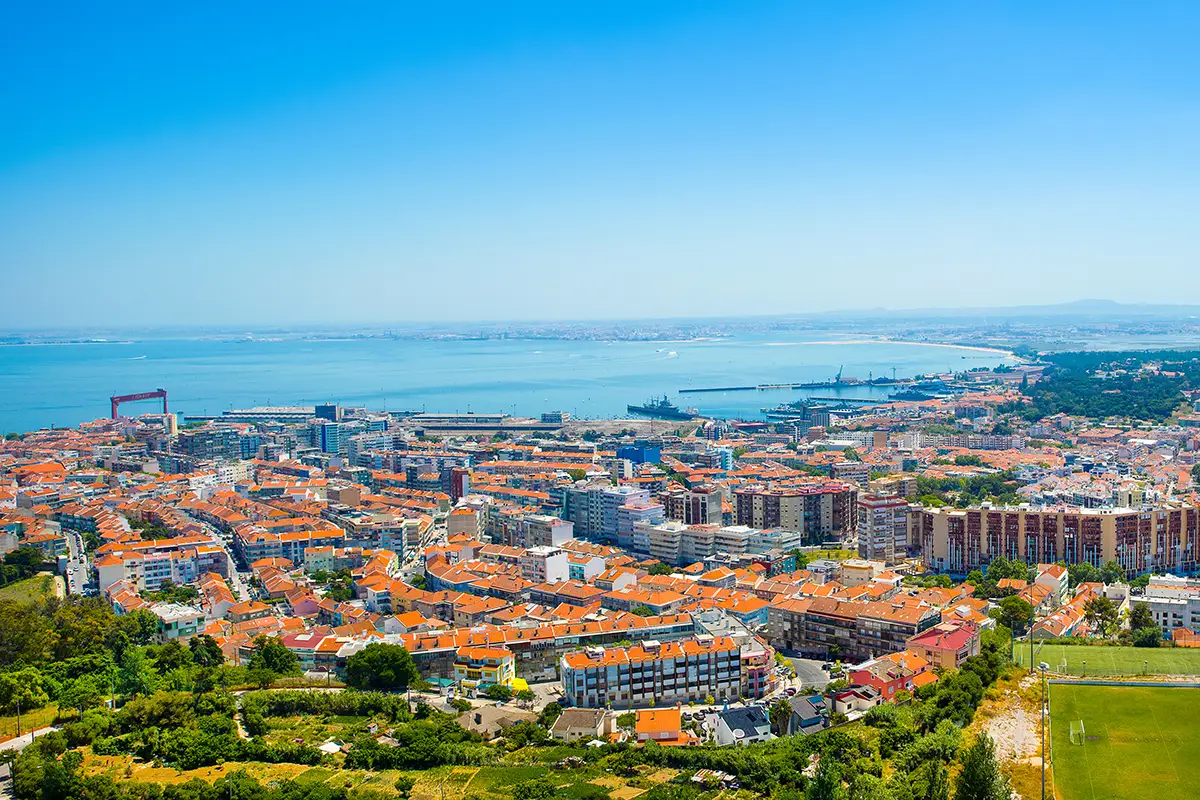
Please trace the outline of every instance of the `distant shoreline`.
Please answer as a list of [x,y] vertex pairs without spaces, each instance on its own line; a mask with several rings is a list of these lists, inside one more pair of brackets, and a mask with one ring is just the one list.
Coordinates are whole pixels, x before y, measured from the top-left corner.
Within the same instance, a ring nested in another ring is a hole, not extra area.
[[979,352],[992,353],[1020,360],[1014,352],[1000,348],[960,344],[903,340],[884,338],[873,338],[863,339],[805,341],[801,342],[767,342],[765,346],[799,346],[803,345],[830,346],[882,344],[890,344],[968,350]]

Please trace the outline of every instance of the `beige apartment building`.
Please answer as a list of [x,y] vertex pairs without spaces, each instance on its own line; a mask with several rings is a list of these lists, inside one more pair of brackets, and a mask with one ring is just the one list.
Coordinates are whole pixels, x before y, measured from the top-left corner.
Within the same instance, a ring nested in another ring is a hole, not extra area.
[[1131,577],[1146,572],[1195,572],[1200,535],[1200,510],[1196,505],[1166,504],[1150,509],[1097,509],[1054,507],[984,507],[967,509],[940,508],[914,509],[909,518],[909,542],[918,546],[926,566],[936,571],[960,575],[985,565],[996,555],[1032,564],[1062,562],[1069,564],[1086,562],[1097,566],[1115,559]]

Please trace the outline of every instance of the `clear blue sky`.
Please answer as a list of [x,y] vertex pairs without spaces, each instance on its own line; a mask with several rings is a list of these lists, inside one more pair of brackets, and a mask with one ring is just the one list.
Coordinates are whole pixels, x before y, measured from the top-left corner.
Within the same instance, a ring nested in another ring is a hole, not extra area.
[[841,308],[1024,304],[1101,297],[1133,302],[1200,302],[1200,4],[1193,2],[768,2],[324,3],[27,3],[9,7],[0,34],[0,257],[6,327],[109,323],[263,323],[620,317],[800,312]]

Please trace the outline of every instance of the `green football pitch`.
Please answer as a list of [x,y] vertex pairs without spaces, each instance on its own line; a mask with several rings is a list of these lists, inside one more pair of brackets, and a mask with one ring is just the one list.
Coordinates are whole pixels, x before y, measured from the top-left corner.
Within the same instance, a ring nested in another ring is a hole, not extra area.
[[[1080,676],[1194,675],[1200,676],[1200,648],[1142,648],[1119,646],[1101,646],[1044,644],[1034,643],[1033,665],[1043,662],[1048,664],[1051,672]],[[1014,655],[1017,663],[1027,667],[1030,661],[1028,641],[1017,643]]]
[[1200,718],[1200,689],[1177,687],[1136,687],[1054,684],[1050,685],[1051,751],[1054,779],[1059,800],[1161,800],[1200,797],[1200,734],[1195,721]]

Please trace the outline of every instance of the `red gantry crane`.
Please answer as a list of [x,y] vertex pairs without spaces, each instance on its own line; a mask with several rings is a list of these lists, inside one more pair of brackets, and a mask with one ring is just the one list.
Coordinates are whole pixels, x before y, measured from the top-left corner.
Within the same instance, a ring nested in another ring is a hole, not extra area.
[[162,402],[162,414],[168,414],[167,391],[160,388],[154,391],[123,395],[115,395],[110,397],[111,407],[111,415],[113,419],[118,419],[118,408],[122,403],[161,398]]

